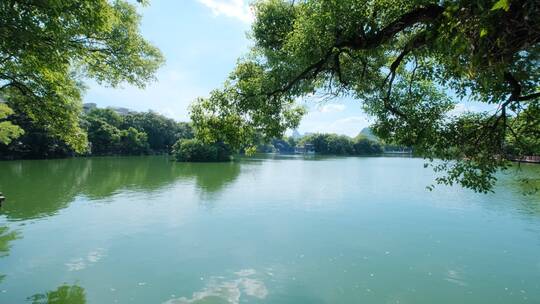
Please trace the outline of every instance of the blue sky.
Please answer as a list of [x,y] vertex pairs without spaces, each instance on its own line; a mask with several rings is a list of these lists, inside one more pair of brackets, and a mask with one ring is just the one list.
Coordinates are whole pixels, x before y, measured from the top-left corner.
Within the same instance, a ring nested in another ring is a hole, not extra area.
[[[83,102],[95,102],[99,107],[114,106],[126,107],[138,111],[152,110],[179,121],[189,120],[188,106],[195,98],[207,96],[211,90],[220,87],[234,66],[238,58],[246,54],[251,43],[247,37],[252,18],[247,0],[151,0],[149,6],[143,7],[139,5],[139,13],[143,16],[141,30],[145,38],[158,47],[166,57],[166,64],[157,72],[157,81],[148,85],[144,90],[127,85],[117,88],[107,88],[92,82],[88,83],[89,87]],[[343,134],[354,136],[363,128],[370,124],[369,119],[360,109],[360,102],[348,99],[340,99],[323,102],[309,102],[309,112],[304,118],[299,128],[299,132],[325,132]]]
[[[247,37],[252,17],[246,0],[151,0],[149,6],[143,7],[139,6],[139,11],[143,17],[141,28],[144,37],[160,48],[166,58],[166,64],[157,72],[157,81],[148,85],[145,89],[139,89],[125,84],[120,88],[106,88],[91,81],[83,102],[96,102],[100,107],[119,106],[139,111],[153,110],[176,120],[185,121],[189,119],[188,106],[198,96],[207,96],[212,89],[220,87],[240,57],[246,54],[251,43]],[[324,103],[310,102],[309,113],[305,116],[299,129],[300,132],[330,132],[354,136],[364,127],[369,125],[366,115],[361,112],[359,102],[339,100],[332,100]]]

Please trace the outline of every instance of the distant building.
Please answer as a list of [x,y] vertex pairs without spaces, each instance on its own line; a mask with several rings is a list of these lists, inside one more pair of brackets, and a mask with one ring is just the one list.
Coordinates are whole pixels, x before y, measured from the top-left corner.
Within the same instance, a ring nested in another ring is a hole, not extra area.
[[413,149],[409,147],[397,146],[387,146],[382,150],[384,150],[383,153],[386,154],[413,154]]
[[303,145],[299,145],[295,147],[295,153],[298,154],[314,154],[315,152],[314,145],[310,143],[307,143]]
[[122,116],[128,115],[129,114],[133,112],[133,111],[127,108],[121,107],[107,107],[107,109],[109,109],[113,111]]
[[531,155],[529,156],[522,156],[524,157],[514,159],[514,161],[530,163],[540,163],[540,156],[536,155]]

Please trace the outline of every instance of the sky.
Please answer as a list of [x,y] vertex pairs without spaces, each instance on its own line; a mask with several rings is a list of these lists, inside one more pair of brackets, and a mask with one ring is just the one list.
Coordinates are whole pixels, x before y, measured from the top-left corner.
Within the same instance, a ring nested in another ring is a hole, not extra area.
[[[157,80],[149,84],[144,90],[128,85],[117,88],[105,87],[91,81],[87,83],[89,87],[84,98],[84,102],[94,102],[100,107],[116,106],[128,108],[137,111],[152,110],[179,121],[189,121],[188,107],[190,103],[198,97],[207,97],[212,90],[220,87],[228,75],[233,69],[238,59],[247,54],[251,43],[247,36],[253,17],[246,0],[152,0],[148,6],[137,5],[142,18],[141,31],[144,37],[161,50],[166,59],[164,66],[159,69],[156,75]],[[335,133],[355,136],[365,127],[369,126],[371,119],[361,110],[359,101],[348,99],[336,99],[322,102],[315,99],[306,104],[309,110],[298,129],[300,133],[313,132]],[[467,109],[461,105],[459,111]]]

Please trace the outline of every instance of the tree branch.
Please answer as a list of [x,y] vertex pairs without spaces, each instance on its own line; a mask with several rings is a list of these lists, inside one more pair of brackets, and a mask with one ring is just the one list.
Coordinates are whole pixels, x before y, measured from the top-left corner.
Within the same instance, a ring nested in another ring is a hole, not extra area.
[[361,49],[371,49],[377,47],[391,39],[398,33],[419,23],[429,23],[439,18],[444,11],[444,7],[432,4],[424,7],[418,8],[401,16],[400,18],[392,22],[376,33],[370,36],[358,35],[348,40],[343,41],[337,44],[337,47],[348,47],[356,50]]
[[534,93],[529,95],[523,96],[518,97],[517,101],[524,101],[533,100],[539,98],[540,98],[540,92],[536,93]]
[[302,72],[284,86],[273,91],[267,94],[269,97],[278,93],[282,93],[286,92],[292,88],[296,83],[305,78],[310,74],[312,74],[311,77],[315,77],[322,69],[324,65],[329,59],[333,53],[333,48],[331,48],[322,59],[314,63],[309,66]]

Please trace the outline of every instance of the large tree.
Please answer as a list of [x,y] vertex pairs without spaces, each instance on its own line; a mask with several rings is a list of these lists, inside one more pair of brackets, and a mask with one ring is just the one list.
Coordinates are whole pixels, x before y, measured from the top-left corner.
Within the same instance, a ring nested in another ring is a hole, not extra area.
[[[250,32],[255,45],[249,54],[241,59],[222,89],[213,91],[209,98],[197,100],[192,107],[192,117],[199,137],[209,140],[220,140],[235,145],[247,142],[256,131],[269,137],[278,136],[289,127],[297,125],[304,110],[295,106],[295,100],[320,92],[337,96],[348,96],[358,99],[364,110],[375,119],[374,132],[386,141],[414,147],[416,152],[428,159],[439,159],[433,165],[436,171],[446,173],[438,177],[437,182],[448,184],[457,183],[477,191],[489,191],[494,186],[496,170],[508,167],[508,160],[520,156],[509,153],[524,149],[508,149],[508,144],[534,146],[531,142],[539,142],[540,54],[540,6],[536,0],[307,0],[300,1],[261,0],[254,3],[256,19]],[[457,103],[470,100],[487,104],[494,111],[458,113],[452,110]]]
[[[51,134],[67,143],[80,153],[86,148],[86,136],[79,126],[78,116],[81,110],[80,100],[84,86],[82,80],[91,78],[102,84],[117,86],[124,81],[141,87],[153,78],[154,71],[163,63],[163,58],[159,50],[144,40],[139,31],[140,18],[133,4],[120,0],[61,0],[1,0],[0,5],[0,93],[11,109],[30,118],[37,124],[42,126]],[[0,121],[0,143],[9,143],[10,138],[18,136],[21,132],[12,125]],[[4,104],[1,109],[0,120],[5,119],[6,113],[11,113]]]

